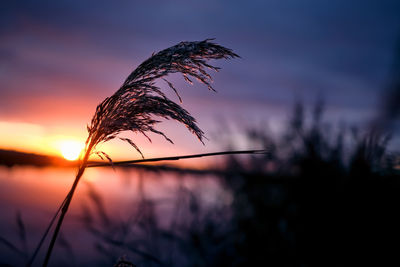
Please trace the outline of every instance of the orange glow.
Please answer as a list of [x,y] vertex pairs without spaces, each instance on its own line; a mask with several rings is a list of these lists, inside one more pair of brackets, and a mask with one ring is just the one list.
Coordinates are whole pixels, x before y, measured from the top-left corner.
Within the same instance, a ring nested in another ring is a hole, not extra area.
[[[4,121],[0,119],[0,149],[13,150],[22,152],[53,156],[60,156],[67,159],[75,159],[77,152],[75,152],[75,156],[68,156],[66,150],[76,145],[69,145],[71,140],[71,142],[80,144],[79,152],[83,148],[83,144],[87,137],[87,131],[81,126],[85,123],[66,124],[62,125],[53,123],[37,123],[18,121]],[[205,147],[199,142],[183,127],[177,127],[171,123],[166,122],[161,130],[165,131],[171,139],[175,141],[175,144],[171,144],[159,136],[150,134],[153,142],[151,143],[143,136],[139,134],[125,133],[120,134],[122,137],[131,138],[140,148],[144,154],[145,158],[162,157],[210,152],[220,150],[220,147],[210,139]],[[117,138],[97,147],[97,151],[104,151],[115,161],[140,159],[140,156],[134,148]],[[195,159],[166,162],[161,162],[164,164],[177,165],[183,167],[202,168],[215,160],[204,158],[200,159]],[[101,160],[97,156],[93,156],[90,160]]]
[[84,147],[83,143],[77,141],[71,140],[63,140],[65,141],[60,141],[59,147],[62,155],[65,159],[72,161],[78,159],[80,153]]

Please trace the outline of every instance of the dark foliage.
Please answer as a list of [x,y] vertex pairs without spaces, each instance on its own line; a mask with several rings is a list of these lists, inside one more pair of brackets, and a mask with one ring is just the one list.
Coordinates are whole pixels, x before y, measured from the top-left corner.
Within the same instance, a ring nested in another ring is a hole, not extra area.
[[[322,105],[317,103],[310,125],[306,126],[303,114],[303,106],[298,104],[295,108],[291,122],[284,137],[279,140],[274,140],[262,131],[249,130],[248,135],[252,141],[270,148],[273,153],[261,160],[255,157],[246,162],[232,158],[227,163],[227,169],[234,170],[234,174],[223,177],[223,182],[234,194],[234,202],[232,206],[234,214],[232,222],[235,226],[234,251],[230,258],[234,260],[227,265],[254,266],[260,263],[276,265],[303,265],[321,260],[321,264],[353,265],[352,261],[357,262],[384,257],[394,257],[400,246],[396,243],[400,236],[400,220],[396,213],[400,204],[400,178],[395,165],[395,155],[386,153],[389,137],[373,131],[368,131],[362,135],[341,128],[333,135],[332,128],[321,122]],[[286,151],[283,155],[277,151]]]
[[[109,258],[110,264],[116,261],[122,248],[128,251],[132,261],[139,266],[305,266],[317,262],[321,265],[352,266],[363,261],[392,257],[397,254],[400,220],[397,215],[400,201],[400,183],[394,155],[387,152],[389,137],[369,130],[362,133],[358,130],[340,127],[336,131],[323,121],[323,104],[319,103],[315,106],[311,120],[306,119],[304,107],[298,103],[285,133],[275,140],[264,130],[247,130],[248,140],[271,151],[266,155],[255,155],[248,158],[231,157],[226,162],[224,172],[214,173],[219,181],[232,196],[232,203],[224,206],[203,208],[200,193],[195,189],[190,190],[182,184],[177,190],[172,223],[169,228],[161,227],[159,221],[163,219],[156,211],[158,203],[143,195],[132,211],[129,221],[110,220],[108,225],[104,224],[105,210],[101,201],[91,195],[93,207],[85,209],[85,226],[98,240],[98,250]],[[155,169],[148,169],[143,175],[150,175]],[[203,174],[193,174],[201,178]],[[184,180],[184,175],[177,178]]]

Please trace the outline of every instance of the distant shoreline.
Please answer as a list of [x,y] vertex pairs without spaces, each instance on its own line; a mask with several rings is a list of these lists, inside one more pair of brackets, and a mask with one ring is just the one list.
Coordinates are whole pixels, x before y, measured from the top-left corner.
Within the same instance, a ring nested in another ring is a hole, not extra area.
[[0,166],[5,166],[10,167],[24,165],[40,167],[46,167],[50,166],[57,167],[76,167],[76,161],[69,161],[57,156],[49,156],[31,153],[22,152],[13,150],[0,149]]

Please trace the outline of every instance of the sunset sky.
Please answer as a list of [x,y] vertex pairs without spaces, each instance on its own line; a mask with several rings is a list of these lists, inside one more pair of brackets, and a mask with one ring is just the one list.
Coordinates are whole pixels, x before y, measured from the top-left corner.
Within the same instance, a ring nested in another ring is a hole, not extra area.
[[[172,122],[161,127],[175,142],[175,146],[165,142],[156,136],[152,145],[140,136],[133,136],[146,157],[214,151],[224,149],[223,144],[218,136],[222,121],[245,128],[268,121],[271,128],[277,128],[286,120],[294,100],[299,98],[310,104],[320,95],[325,99],[328,116],[335,121],[345,120],[357,122],[369,121],[379,106],[382,92],[387,84],[396,44],[400,37],[400,1],[339,0],[333,1],[318,0],[258,1],[209,0],[195,1],[97,1],[60,0],[54,1],[20,1],[6,0],[1,2],[0,15],[0,148],[4,148],[40,153],[59,154],[60,141],[67,140],[85,141],[87,127],[98,103],[115,92],[133,69],[153,53],[183,41],[194,41],[212,38],[218,43],[234,50],[241,58],[228,61],[217,61],[213,64],[222,67],[222,71],[213,74],[216,93],[209,92],[202,84],[188,85],[178,76],[171,79],[180,90],[184,106],[197,120],[209,139],[204,147],[184,127]],[[114,141],[103,149],[116,159],[132,159],[140,156],[123,142]],[[243,148],[248,148],[235,133],[228,134]],[[169,89],[165,88],[172,99],[177,100]]]

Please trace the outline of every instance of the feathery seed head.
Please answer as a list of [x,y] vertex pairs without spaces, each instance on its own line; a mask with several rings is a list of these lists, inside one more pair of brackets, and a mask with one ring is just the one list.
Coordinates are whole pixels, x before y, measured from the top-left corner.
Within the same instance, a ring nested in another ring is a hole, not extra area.
[[[208,64],[206,60],[215,59],[226,59],[238,57],[232,50],[211,42],[212,38],[196,42],[183,42],[154,54],[137,67],[128,77],[118,91],[99,104],[88,128],[89,135],[86,142],[86,152],[90,154],[99,143],[106,142],[117,137],[120,132],[127,131],[138,132],[143,134],[151,141],[146,133],[151,132],[161,135],[168,141],[173,142],[164,133],[155,129],[155,125],[160,122],[156,117],[175,120],[183,124],[203,143],[204,133],[197,125],[196,121],[187,110],[167,97],[155,83],[156,79],[163,79],[166,83],[176,94],[182,103],[181,97],[172,83],[164,78],[169,74],[181,72],[187,82],[191,83],[193,78],[206,85],[211,90],[215,91],[211,85],[212,78],[206,71],[207,68],[218,72],[219,68]],[[144,157],[137,145],[131,140],[127,138],[119,138],[130,144]]]

